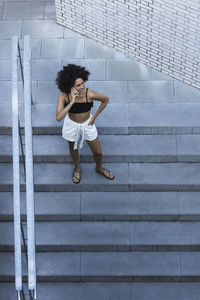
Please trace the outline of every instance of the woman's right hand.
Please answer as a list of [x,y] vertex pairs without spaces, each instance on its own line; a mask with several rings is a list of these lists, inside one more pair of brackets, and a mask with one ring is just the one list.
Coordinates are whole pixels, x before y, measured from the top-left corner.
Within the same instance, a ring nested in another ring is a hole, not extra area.
[[73,104],[75,102],[75,98],[79,96],[79,94],[77,90],[73,89],[71,89],[71,97]]

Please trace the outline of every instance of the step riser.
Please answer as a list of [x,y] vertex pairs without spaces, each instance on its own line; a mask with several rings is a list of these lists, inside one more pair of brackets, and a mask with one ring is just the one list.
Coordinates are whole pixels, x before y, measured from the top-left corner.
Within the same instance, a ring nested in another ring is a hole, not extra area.
[[[86,184],[82,185],[81,184],[75,185],[76,184],[70,185],[66,184],[66,185],[38,185],[37,184],[33,187],[35,192],[77,192],[81,191],[90,192],[103,192],[101,191],[108,192],[143,192],[147,191],[156,192],[167,192],[171,191],[184,192],[200,192],[200,185],[194,184],[189,185],[187,184],[182,185],[177,184],[177,185],[166,184],[166,185],[162,184],[158,185],[154,184],[150,185],[143,185],[139,184],[131,185],[119,184],[99,185],[90,185]],[[0,192],[13,192],[13,184],[2,184],[0,187]],[[24,193],[26,189],[26,185],[20,185],[20,190]]]
[[[130,155],[122,156],[124,155],[118,156],[108,156],[104,155],[102,159],[103,164],[104,163],[129,163],[127,162],[134,163],[188,163],[186,162],[200,163],[200,155],[185,155],[181,156],[177,155],[140,155],[128,156]],[[34,160],[33,158],[34,163],[71,163],[72,161],[71,157],[68,155],[58,155],[52,156],[44,155],[42,156],[34,156]],[[80,162],[85,163],[92,163],[95,161],[94,160],[93,156],[87,156],[81,155],[80,158]],[[0,163],[12,163],[12,156],[2,156],[4,155],[0,156]],[[20,157],[20,161],[22,164],[23,160],[22,156],[20,156]]]
[[[40,282],[200,282],[200,276],[150,276],[152,275],[146,276],[93,276],[59,276],[61,275],[55,276],[45,276],[37,275],[37,281]],[[14,282],[15,279],[14,276],[0,276],[0,282]],[[23,276],[23,281],[27,283],[27,276]]]
[[[185,252],[189,251],[192,252],[200,251],[200,245],[159,245],[153,244],[155,245],[37,245],[36,248],[36,253],[37,251],[44,252],[136,252],[134,251],[141,252],[159,252],[163,251],[174,252],[178,251]],[[2,245],[4,246],[0,246],[0,252],[14,252],[14,246],[10,245]],[[24,247],[22,245],[22,251],[24,251]]]
[[[200,127],[166,127],[168,126],[162,127],[153,127],[149,126],[147,127],[97,127],[98,133],[100,135],[128,135],[162,135],[191,134],[189,135],[196,134],[200,134]],[[49,134],[56,135],[61,135],[62,133],[62,128],[60,127],[33,127],[33,134],[38,135],[44,134],[45,135]],[[12,128],[10,127],[0,127],[0,134],[3,135],[12,135]],[[24,129],[25,128],[21,127],[21,134],[24,134]]]
[[[59,222],[66,221],[70,222],[73,221],[88,221],[92,222],[101,221],[139,221],[137,222],[144,221],[192,221],[196,222],[196,221],[200,222],[200,214],[194,214],[172,215],[168,214],[158,215],[104,215],[51,215],[47,215],[43,214],[45,215],[35,215],[35,221],[43,222],[54,221],[56,222],[61,221]],[[0,215],[0,222],[9,222],[14,220],[13,215]],[[21,219],[22,221],[26,221],[26,217],[25,215],[21,215]]]

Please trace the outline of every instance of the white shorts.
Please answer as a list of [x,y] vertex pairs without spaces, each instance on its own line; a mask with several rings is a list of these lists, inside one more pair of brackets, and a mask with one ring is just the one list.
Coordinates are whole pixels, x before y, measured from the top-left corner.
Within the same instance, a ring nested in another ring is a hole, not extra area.
[[90,141],[96,139],[96,138],[98,135],[98,133],[95,124],[87,126],[92,116],[92,114],[90,114],[90,116],[88,120],[87,120],[83,123],[79,123],[75,122],[69,118],[68,113],[65,117],[62,130],[62,137],[67,140],[70,141],[75,142],[74,145],[74,150],[78,148],[78,141],[80,136],[82,137],[81,140],[79,147],[80,148],[82,148],[84,139],[85,140],[89,140]]

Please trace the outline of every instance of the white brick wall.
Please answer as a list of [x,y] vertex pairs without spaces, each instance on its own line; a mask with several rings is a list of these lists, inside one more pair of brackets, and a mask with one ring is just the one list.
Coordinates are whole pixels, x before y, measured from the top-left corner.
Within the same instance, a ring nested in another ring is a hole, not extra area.
[[123,53],[127,56],[147,65],[172,77],[200,89],[199,59],[200,57],[200,0],[56,0],[56,11],[57,23],[95,40],[116,50]]

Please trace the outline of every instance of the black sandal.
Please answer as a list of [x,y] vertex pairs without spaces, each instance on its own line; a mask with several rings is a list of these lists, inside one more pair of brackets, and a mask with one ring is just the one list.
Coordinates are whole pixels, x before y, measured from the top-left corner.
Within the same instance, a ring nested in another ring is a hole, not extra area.
[[[76,175],[75,177],[75,172],[79,172],[77,173],[81,174],[80,171],[75,168],[74,169],[72,176],[72,181],[77,184],[80,182],[81,176],[78,178]],[[79,181],[74,181],[73,178],[75,178]]]
[[[113,180],[115,177],[112,173],[113,177],[112,178],[110,177],[112,172],[104,168],[102,168],[103,170],[103,172],[100,171],[96,169],[96,173],[97,172],[103,175],[108,179]],[[105,171],[108,172],[109,176],[109,177],[105,175]]]

